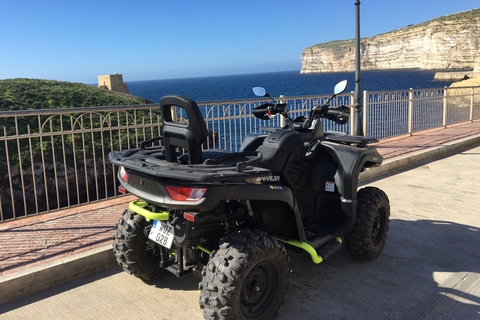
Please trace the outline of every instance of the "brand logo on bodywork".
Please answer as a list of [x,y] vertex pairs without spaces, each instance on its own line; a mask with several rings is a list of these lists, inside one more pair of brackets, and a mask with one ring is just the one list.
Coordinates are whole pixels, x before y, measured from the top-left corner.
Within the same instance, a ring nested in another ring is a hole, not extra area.
[[257,178],[257,181],[264,182],[279,182],[280,180],[280,176],[269,176],[265,177],[261,177]]
[[275,190],[283,190],[283,187],[281,186],[276,185],[273,185],[269,186],[270,189]]

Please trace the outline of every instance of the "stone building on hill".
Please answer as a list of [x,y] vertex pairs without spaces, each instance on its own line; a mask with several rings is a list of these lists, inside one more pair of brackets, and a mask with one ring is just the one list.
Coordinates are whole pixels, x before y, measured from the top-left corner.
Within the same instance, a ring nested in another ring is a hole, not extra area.
[[98,78],[98,87],[103,88],[109,90],[125,93],[129,94],[129,90],[127,85],[123,80],[123,76],[121,75],[116,72],[112,75],[99,75]]

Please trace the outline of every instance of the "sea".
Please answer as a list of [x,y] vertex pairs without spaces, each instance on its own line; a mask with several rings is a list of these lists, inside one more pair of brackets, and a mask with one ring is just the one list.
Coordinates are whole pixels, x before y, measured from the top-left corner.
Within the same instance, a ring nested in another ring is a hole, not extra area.
[[[280,72],[250,74],[217,76],[174,79],[135,81],[128,82],[130,94],[145,98],[157,104],[162,96],[174,94],[182,95],[197,101],[240,100],[254,98],[251,88],[255,86],[262,86],[266,88],[271,97],[277,97],[281,95],[288,97],[311,95],[327,95],[332,93],[334,85],[338,82],[345,79],[349,82],[346,92],[355,91],[355,72],[349,72],[302,74],[297,70]],[[380,91],[403,90],[411,88],[416,89],[441,88],[449,85],[453,82],[434,81],[435,70],[397,70],[361,71],[361,90]]]

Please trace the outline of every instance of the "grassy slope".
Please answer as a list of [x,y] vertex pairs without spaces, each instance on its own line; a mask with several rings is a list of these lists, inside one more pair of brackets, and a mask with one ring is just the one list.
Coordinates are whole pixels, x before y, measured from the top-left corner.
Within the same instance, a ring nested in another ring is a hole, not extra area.
[[152,102],[142,98],[118,92],[110,91],[79,83],[64,82],[51,80],[28,79],[19,78],[13,79],[0,80],[0,111],[17,110],[82,107],[118,105],[146,104]]

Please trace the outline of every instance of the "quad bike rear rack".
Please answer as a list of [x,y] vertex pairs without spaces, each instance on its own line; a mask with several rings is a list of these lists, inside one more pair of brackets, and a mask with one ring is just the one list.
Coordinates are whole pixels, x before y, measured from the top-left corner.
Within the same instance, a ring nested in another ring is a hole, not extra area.
[[223,182],[237,180],[241,180],[271,175],[271,171],[267,169],[253,166],[262,160],[262,154],[259,152],[224,152],[217,150],[206,150],[202,153],[205,159],[203,163],[195,164],[168,162],[165,159],[165,149],[159,146],[150,148],[110,152],[109,157],[110,161],[116,165],[157,177],[187,180],[206,183]]

